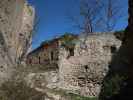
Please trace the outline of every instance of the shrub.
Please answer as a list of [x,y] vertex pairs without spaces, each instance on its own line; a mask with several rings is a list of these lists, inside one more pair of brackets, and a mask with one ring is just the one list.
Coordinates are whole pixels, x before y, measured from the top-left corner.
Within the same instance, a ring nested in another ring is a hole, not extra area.
[[67,48],[65,49],[74,48],[76,42],[78,38],[77,35],[70,33],[65,33],[62,37],[61,35],[61,39],[60,39],[63,47]]
[[44,100],[44,98],[45,94],[39,92],[34,89],[31,88],[27,86],[25,82],[21,81],[17,82],[12,80],[10,80],[8,81],[3,84],[2,85],[0,88],[0,100]]
[[117,74],[113,74],[115,75],[111,75],[111,77],[110,77],[103,82],[103,86],[102,95],[104,97],[109,98],[115,95],[119,94],[120,91],[122,87],[121,87],[124,82],[127,78],[127,77],[123,75],[124,76]]
[[71,93],[70,93],[66,95],[70,96],[71,100],[98,100],[97,97],[86,97],[75,94]]
[[[52,90],[50,91],[54,94],[57,94],[58,96],[58,94],[65,98],[67,100],[98,100],[98,98],[96,97],[88,97],[82,96],[79,94],[72,93],[71,91],[59,89],[60,90]],[[78,91],[77,90],[77,92],[78,92]],[[64,100],[64,99],[63,98],[63,100]]]

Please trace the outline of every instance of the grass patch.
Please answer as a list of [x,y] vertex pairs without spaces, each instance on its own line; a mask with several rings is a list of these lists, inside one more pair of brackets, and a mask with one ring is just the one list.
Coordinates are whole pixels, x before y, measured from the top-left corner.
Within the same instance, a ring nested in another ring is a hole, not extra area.
[[68,99],[69,100],[98,100],[98,98],[96,97],[85,97],[77,94],[71,93],[66,90],[60,90],[62,89],[58,90],[50,90],[48,91],[54,94],[59,95],[60,95]]
[[2,86],[0,88],[0,100],[43,100],[43,99],[45,95],[45,94],[39,92],[34,89],[27,86],[25,82],[22,81],[18,82],[11,80],[8,81],[2,84]]
[[113,74],[110,76],[105,80],[104,80],[103,84],[103,88],[101,94],[102,92],[102,97],[105,98],[103,97],[109,98],[115,95],[119,94],[122,87],[122,85],[124,82],[128,77],[125,75],[115,74]]
[[72,93],[68,93],[67,96],[70,96],[71,100],[98,100],[98,98],[96,97],[86,97],[75,94]]

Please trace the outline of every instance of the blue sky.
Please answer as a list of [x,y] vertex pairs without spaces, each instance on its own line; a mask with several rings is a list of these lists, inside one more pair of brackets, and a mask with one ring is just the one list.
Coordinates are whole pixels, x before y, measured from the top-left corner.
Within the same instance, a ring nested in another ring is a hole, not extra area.
[[[73,27],[73,25],[71,21],[69,20],[68,16],[70,15],[78,16],[78,15],[80,4],[79,0],[28,0],[30,4],[34,6],[35,7],[37,16],[38,16],[39,22],[37,29],[36,34],[33,39],[33,42],[32,47],[35,48],[40,45],[41,42],[45,40],[51,39],[56,36],[58,36],[66,32],[79,33],[80,33],[80,30],[77,28]],[[119,20],[117,26],[116,24],[115,30],[119,30],[125,28],[127,24],[127,18],[125,17],[124,18]],[[127,16],[127,0],[121,0],[121,2],[123,5],[123,11],[122,11],[124,15]]]

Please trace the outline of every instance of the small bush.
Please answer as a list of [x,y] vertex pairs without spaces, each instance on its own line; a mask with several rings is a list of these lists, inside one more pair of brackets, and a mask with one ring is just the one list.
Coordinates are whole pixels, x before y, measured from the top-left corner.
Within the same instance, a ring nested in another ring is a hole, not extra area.
[[67,49],[74,48],[75,46],[75,44],[78,38],[77,35],[70,33],[66,33],[62,36],[60,37],[62,38],[60,38],[62,46],[66,48]]
[[108,98],[109,98],[115,95],[119,94],[119,93],[121,89],[121,87],[124,82],[127,78],[128,77],[117,74],[115,74],[113,75],[107,79],[103,82],[103,87],[102,96]]
[[12,80],[11,80],[9,81],[8,81],[3,84],[2,85],[0,88],[0,100],[44,100],[44,96],[45,96],[44,94],[39,92],[34,89],[31,88],[27,86],[25,82],[21,81],[20,82],[16,82]]
[[[65,100],[98,100],[98,98],[96,97],[85,97],[78,94],[73,93],[69,91],[60,89],[61,90],[51,90],[51,92],[57,95],[59,94],[60,95],[65,98],[67,99]],[[63,100],[64,100],[64,99],[63,98]]]
[[71,100],[99,100],[95,97],[84,97],[76,94],[70,93],[68,94],[66,94],[70,96]]

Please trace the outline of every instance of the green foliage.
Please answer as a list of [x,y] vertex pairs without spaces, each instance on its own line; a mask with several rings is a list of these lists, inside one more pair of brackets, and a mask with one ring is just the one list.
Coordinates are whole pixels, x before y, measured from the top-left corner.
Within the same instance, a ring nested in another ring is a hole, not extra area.
[[29,6],[27,6],[30,16],[34,15],[33,14],[32,8]]
[[116,37],[117,38],[120,40],[123,40],[125,31],[123,30],[118,31],[114,32],[114,34]]
[[[73,48],[74,48],[76,41],[77,43],[78,37],[78,36],[74,34],[70,33],[68,33],[66,32],[65,34],[58,38],[56,39],[59,40],[61,42],[61,46],[65,47],[66,49]],[[45,41],[41,43],[41,45],[48,44],[52,41],[57,40],[55,39],[51,40],[45,40]]]
[[66,49],[70,48],[74,48],[75,44],[76,43],[78,38],[77,35],[75,35],[71,33],[66,33],[61,37],[60,41],[61,40],[62,47],[63,45]]
[[18,82],[16,82],[12,80],[13,81],[9,80],[11,81],[8,81],[3,84],[2,85],[0,88],[0,100],[43,100],[43,98],[44,94],[41,93],[36,91],[36,90],[29,87],[22,81]]
[[[53,90],[49,91],[57,95],[58,94],[62,95],[61,96],[66,98],[66,100],[98,100],[98,98],[96,97],[86,97],[76,94],[73,93],[69,91],[60,89],[61,90]],[[78,91],[77,90],[77,92],[78,92]]]
[[84,97],[76,94],[70,93],[66,95],[70,96],[71,100],[99,100],[95,97]]
[[102,93],[104,93],[101,95],[108,97],[110,97],[114,95],[119,94],[121,87],[121,86],[124,81],[125,79],[126,81],[126,77],[124,76],[122,76],[118,74],[115,74],[111,76],[111,78],[106,79],[103,84],[104,88]]

